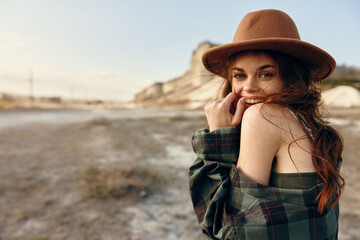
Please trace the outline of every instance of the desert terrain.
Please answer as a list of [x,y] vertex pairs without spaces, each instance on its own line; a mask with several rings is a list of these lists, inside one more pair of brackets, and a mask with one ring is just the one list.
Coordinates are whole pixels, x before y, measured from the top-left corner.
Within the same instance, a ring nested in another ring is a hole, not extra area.
[[[194,157],[191,151],[190,140],[192,132],[203,125],[202,118],[195,111],[190,118],[182,114],[165,111],[161,114],[157,112],[140,114],[134,110],[134,114],[128,111],[125,115],[117,113],[119,119],[106,118],[93,114],[95,118],[91,119],[83,111],[71,113],[79,115],[72,123],[68,111],[60,113],[58,117],[52,111],[53,117],[44,117],[43,111],[13,110],[0,113],[2,119],[8,119],[3,121],[0,130],[0,176],[2,180],[0,184],[0,239],[139,239],[195,239],[200,233],[192,210],[188,192],[187,169]],[[23,123],[15,120],[22,116]],[[29,120],[29,114],[34,120]],[[62,123],[56,119],[63,119]]]
[[[191,205],[188,189],[187,172],[188,167],[195,158],[190,142],[193,132],[198,128],[204,128],[205,118],[202,111],[175,111],[108,110],[101,114],[85,110],[68,112],[53,110],[52,115],[45,117],[44,110],[9,110],[0,112],[0,179],[0,240],[26,239],[30,240],[51,239],[122,239],[133,240],[152,239],[156,240],[187,239],[203,239]],[[343,134],[345,145],[343,160],[342,173],[346,181],[346,189],[341,199],[340,240],[360,239],[358,224],[360,220],[360,174],[360,164],[358,158],[360,154],[360,108],[345,109],[334,108],[329,110],[331,114],[330,122]]]

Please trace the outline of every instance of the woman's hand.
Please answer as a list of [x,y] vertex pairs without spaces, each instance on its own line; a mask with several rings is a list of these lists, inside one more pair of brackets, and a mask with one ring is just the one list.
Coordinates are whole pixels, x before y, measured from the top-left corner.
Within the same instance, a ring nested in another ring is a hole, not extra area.
[[204,109],[206,114],[207,119],[210,130],[211,131],[224,127],[235,126],[239,125],[241,122],[242,116],[246,108],[245,106],[246,104],[244,98],[238,99],[235,93],[231,92],[223,99],[214,99],[207,104]]

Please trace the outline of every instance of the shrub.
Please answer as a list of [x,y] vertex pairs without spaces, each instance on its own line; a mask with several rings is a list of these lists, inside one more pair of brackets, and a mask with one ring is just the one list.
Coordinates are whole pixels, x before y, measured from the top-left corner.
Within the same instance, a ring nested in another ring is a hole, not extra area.
[[81,172],[81,177],[85,192],[88,197],[101,199],[110,198],[129,198],[133,199],[139,197],[143,191],[149,192],[165,180],[164,176],[154,170],[140,168],[136,166],[126,165],[115,167],[111,167],[101,168],[99,164],[91,163],[86,163]]

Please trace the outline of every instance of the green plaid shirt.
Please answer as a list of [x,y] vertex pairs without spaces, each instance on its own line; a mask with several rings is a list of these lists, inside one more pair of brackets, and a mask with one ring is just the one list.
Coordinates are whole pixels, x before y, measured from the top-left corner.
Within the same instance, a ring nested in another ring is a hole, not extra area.
[[189,170],[190,192],[196,214],[204,234],[211,239],[259,239],[263,240],[272,239],[280,240],[295,239],[337,239],[338,228],[339,206],[326,209],[320,215],[317,210],[318,205],[315,199],[323,187],[323,182],[310,189],[289,189],[266,186],[253,181],[240,172],[236,167],[239,151],[240,127],[227,127],[211,132],[207,130],[197,130],[193,137],[192,144],[197,158]]

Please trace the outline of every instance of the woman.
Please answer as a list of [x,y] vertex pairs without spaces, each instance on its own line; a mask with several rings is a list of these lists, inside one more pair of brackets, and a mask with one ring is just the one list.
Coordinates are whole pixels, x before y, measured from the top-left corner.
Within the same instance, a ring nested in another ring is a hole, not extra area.
[[194,208],[204,234],[213,239],[337,239],[338,227],[338,200],[345,182],[339,173],[343,144],[341,136],[322,119],[319,110],[320,96],[316,83],[330,75],[335,67],[335,60],[327,53],[314,45],[301,41],[295,24],[287,14],[277,10],[264,10],[248,13],[241,22],[235,34],[233,42],[210,49],[203,56],[203,64],[209,71],[225,78],[222,98],[212,100],[205,107],[209,129],[198,130],[193,137],[193,148],[198,157],[190,168],[190,190]]

